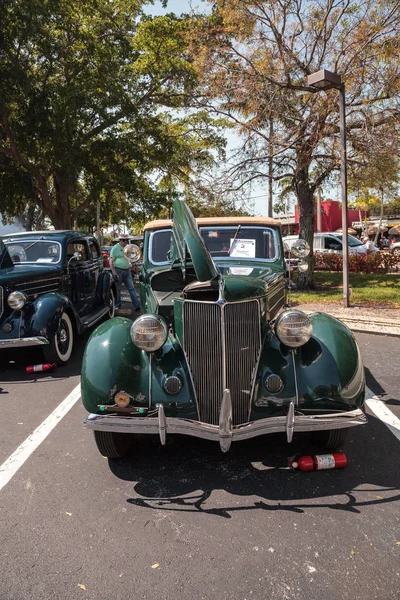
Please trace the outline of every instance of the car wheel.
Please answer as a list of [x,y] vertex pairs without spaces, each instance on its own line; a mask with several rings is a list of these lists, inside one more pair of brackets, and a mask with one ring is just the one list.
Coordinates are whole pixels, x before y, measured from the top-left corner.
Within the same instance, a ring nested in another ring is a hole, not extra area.
[[394,248],[393,251],[393,255],[397,257],[400,257],[400,248]]
[[115,317],[115,296],[114,289],[110,288],[107,302],[109,309],[107,316],[108,319],[111,319]]
[[313,441],[318,445],[324,448],[329,449],[339,449],[343,447],[347,438],[348,429],[337,429],[331,430],[318,432],[313,435]]
[[98,449],[102,456],[109,458],[120,458],[126,455],[132,444],[132,434],[110,432],[106,431],[94,431],[95,441]]
[[62,318],[61,316],[59,327],[56,335],[51,339],[49,344],[43,347],[43,352],[46,360],[50,363],[55,363],[59,365],[65,364],[71,357],[73,347],[74,335],[71,320],[67,313],[63,313]]

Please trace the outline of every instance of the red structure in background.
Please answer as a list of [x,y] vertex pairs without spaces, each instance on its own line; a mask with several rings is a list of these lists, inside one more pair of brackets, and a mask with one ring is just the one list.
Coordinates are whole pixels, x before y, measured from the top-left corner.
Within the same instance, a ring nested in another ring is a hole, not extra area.
[[[334,232],[342,227],[342,219],[341,206],[338,201],[327,200],[321,202],[321,232]],[[361,221],[369,214],[365,211],[353,210],[348,209],[348,219],[349,227],[351,227],[351,223],[360,220],[360,211],[361,213]],[[295,207],[295,234],[299,234],[299,213],[298,204]],[[317,210],[315,207],[314,214],[314,231],[317,232]]]

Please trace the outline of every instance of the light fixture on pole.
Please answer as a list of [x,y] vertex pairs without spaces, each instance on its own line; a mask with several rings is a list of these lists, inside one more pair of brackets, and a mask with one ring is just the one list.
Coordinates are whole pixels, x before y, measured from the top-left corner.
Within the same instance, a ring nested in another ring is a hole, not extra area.
[[342,229],[343,251],[343,297],[344,307],[349,307],[350,303],[349,292],[348,251],[348,213],[347,190],[347,161],[346,138],[345,94],[345,85],[340,75],[323,69],[308,76],[307,79],[307,86],[314,92],[325,91],[331,89],[335,89],[339,90],[339,107],[340,129],[340,160],[342,208]]

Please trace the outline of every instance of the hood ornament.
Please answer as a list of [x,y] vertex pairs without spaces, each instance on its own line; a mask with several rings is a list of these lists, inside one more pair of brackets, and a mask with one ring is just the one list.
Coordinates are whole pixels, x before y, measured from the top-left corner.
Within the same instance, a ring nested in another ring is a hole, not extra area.
[[217,304],[221,306],[225,305],[227,302],[224,295],[224,280],[220,274],[218,277],[219,296],[218,297]]

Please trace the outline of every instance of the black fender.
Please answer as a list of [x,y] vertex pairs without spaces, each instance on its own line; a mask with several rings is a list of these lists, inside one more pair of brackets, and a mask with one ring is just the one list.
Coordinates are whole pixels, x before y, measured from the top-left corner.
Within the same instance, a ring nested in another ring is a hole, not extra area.
[[79,317],[69,299],[62,294],[52,292],[41,296],[29,304],[23,311],[21,317],[21,327],[24,329],[23,336],[43,336],[50,339],[56,335],[59,327],[61,317],[64,311],[68,311],[69,315],[72,316],[79,334],[82,328]]

